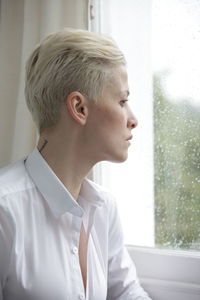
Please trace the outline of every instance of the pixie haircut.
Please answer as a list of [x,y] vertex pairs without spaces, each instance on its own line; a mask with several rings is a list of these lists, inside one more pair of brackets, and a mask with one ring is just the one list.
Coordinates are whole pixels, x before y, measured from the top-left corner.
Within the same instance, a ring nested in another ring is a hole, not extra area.
[[30,111],[40,133],[45,129],[56,124],[59,119],[61,106],[64,102],[69,94],[74,91],[78,91],[87,97],[92,101],[97,101],[102,94],[103,89],[112,77],[115,67],[121,64],[126,64],[125,59],[123,54],[113,40],[109,37],[83,30],[67,29],[49,35],[42,40],[32,53],[29,58],[26,65],[25,96],[28,108]]

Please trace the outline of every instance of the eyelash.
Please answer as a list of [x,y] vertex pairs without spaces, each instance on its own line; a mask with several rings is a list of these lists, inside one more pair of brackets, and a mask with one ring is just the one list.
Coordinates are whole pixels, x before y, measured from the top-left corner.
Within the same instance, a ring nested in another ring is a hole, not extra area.
[[125,102],[128,102],[127,98],[126,100],[122,100],[120,101],[120,105],[123,106],[127,103]]

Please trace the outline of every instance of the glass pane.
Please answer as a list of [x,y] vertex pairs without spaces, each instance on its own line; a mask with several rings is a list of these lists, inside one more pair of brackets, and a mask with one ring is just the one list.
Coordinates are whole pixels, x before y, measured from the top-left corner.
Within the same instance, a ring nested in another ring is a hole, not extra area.
[[125,243],[142,246],[200,250],[200,54],[200,1],[194,0],[146,0],[138,1],[126,0],[126,6],[122,0],[101,0],[101,31],[112,35],[125,54],[128,63],[129,83],[131,94],[130,104],[139,121],[139,125],[134,132],[133,144],[129,151],[129,159],[121,165],[107,163],[103,163],[98,170],[96,180],[107,187],[116,196],[125,236]]
[[155,171],[154,175],[155,187],[155,244],[162,247],[177,248],[200,250],[200,55],[200,2],[193,0],[154,0],[153,5],[153,28],[152,32],[154,84],[154,165]]
[[138,127],[133,130],[133,138],[131,147],[129,149],[129,157],[127,161],[121,164],[114,164],[106,162],[100,164],[100,168],[95,170],[95,180],[109,189],[116,198],[123,227],[125,244],[154,247],[154,197],[153,182],[154,178],[153,169],[153,109],[151,59],[151,0],[134,1],[130,0],[123,1],[119,0],[101,0],[101,31],[112,36],[125,54],[127,62],[129,78],[129,87],[130,91],[129,104],[139,121]]

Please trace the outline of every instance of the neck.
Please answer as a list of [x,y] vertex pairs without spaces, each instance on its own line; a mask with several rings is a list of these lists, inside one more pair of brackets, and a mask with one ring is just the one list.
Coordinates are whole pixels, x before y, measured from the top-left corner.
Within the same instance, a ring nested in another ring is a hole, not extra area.
[[56,139],[55,139],[50,136],[46,136],[44,137],[40,137],[38,144],[38,149],[43,157],[56,175],[75,199],[77,199],[79,194],[82,183],[84,179],[89,172],[93,165],[89,160],[87,153],[82,146],[72,142],[68,140],[67,145],[65,143],[61,143]]

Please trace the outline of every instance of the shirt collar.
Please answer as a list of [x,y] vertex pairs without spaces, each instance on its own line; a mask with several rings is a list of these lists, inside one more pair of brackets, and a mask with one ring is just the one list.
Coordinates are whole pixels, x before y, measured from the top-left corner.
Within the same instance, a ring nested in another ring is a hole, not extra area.
[[87,179],[85,179],[82,184],[79,196],[80,199],[85,201],[92,206],[97,207],[101,207],[105,202],[105,197],[103,188],[91,181]]
[[63,213],[69,212],[76,216],[83,217],[83,210],[62,183],[56,175],[52,170],[39,152],[36,147],[33,152],[28,156],[25,162],[25,166],[28,173],[31,178],[36,186],[43,196],[48,203],[52,211],[56,217],[60,217]]

